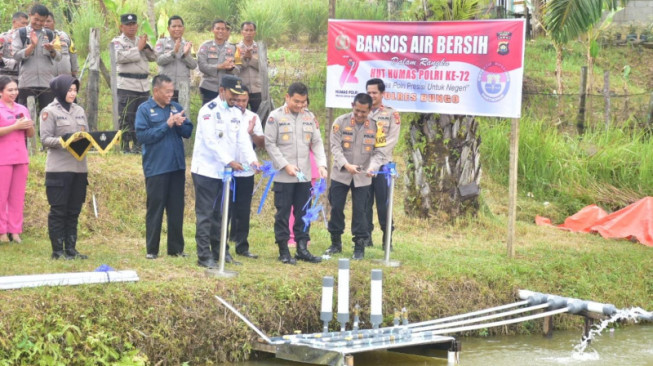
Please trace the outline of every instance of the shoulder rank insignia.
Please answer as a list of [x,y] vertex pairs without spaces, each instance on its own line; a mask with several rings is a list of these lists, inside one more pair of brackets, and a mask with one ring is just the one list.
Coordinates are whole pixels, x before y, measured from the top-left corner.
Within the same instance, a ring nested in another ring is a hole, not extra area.
[[209,109],[213,109],[218,105],[214,102],[210,102],[208,105]]

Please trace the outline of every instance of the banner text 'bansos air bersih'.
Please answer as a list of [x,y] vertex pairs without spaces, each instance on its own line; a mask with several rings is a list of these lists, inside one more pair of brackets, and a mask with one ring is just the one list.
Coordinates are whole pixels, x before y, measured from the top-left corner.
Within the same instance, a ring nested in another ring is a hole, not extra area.
[[372,78],[381,78],[386,86],[384,103],[401,111],[519,118],[521,114],[525,22],[521,20],[501,20],[434,22],[389,22],[328,20],[327,91],[326,106],[332,108],[350,108],[355,94],[365,91],[365,82]]

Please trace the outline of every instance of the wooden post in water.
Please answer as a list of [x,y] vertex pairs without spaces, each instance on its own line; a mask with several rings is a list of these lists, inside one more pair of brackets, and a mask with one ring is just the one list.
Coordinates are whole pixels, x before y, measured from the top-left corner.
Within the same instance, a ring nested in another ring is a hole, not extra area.
[[610,102],[611,104],[610,93],[610,86],[609,71],[604,71],[604,87],[603,91],[604,99],[604,106],[605,124],[606,132],[609,128],[611,118],[610,113],[611,115],[611,107]]
[[30,156],[35,155],[38,150],[37,147],[37,137],[40,133],[39,128],[40,130],[40,115],[37,115],[37,111],[36,107],[35,98],[32,96],[27,96],[27,108],[34,123],[35,135],[27,139],[27,145]]
[[511,121],[510,148],[509,163],[509,206],[508,227],[507,250],[508,257],[512,259],[515,255],[515,242],[517,199],[518,162],[519,142],[519,119],[514,117]]
[[582,135],[584,133],[585,125],[586,96],[587,92],[586,93],[587,83],[587,66],[581,66],[581,77],[580,94],[579,107],[577,119],[577,127],[578,133]]
[[554,324],[553,320],[553,316],[549,316],[544,318],[543,327],[543,335],[548,338],[551,338],[553,335]]
[[99,95],[99,90],[100,74],[99,70],[100,56],[100,32],[99,28],[91,28],[89,38],[89,50],[88,81],[86,91],[86,104],[85,109],[87,116],[88,123],[90,131],[98,131],[98,117]]
[[113,124],[114,130],[120,130],[119,117],[119,102],[117,94],[117,80],[116,65],[117,63],[115,49],[113,42],[109,43],[109,50],[111,66],[110,72],[111,74],[110,80],[111,88],[112,104],[113,120]]

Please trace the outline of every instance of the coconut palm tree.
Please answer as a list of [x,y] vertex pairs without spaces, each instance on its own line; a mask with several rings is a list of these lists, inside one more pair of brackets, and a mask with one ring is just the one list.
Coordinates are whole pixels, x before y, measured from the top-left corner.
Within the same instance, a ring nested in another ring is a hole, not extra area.
[[563,93],[562,74],[563,47],[566,43],[584,34],[595,24],[601,19],[604,10],[616,10],[620,5],[624,7],[628,0],[550,0],[545,4],[544,15],[544,26],[548,36],[552,39],[556,53],[556,71],[558,90],[559,95]]

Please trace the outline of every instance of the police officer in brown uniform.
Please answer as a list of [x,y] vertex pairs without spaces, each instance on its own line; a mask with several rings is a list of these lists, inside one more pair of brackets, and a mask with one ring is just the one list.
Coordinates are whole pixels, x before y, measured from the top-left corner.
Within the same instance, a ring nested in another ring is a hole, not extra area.
[[[148,100],[150,87],[148,80],[149,72],[149,63],[157,60],[154,51],[148,43],[146,35],[137,36],[138,27],[136,14],[123,14],[120,16],[121,24],[120,29],[122,34],[112,40],[115,49],[117,68],[117,92],[119,101],[120,127],[123,131],[121,146],[124,153],[140,153],[141,149],[136,137],[134,126],[136,112],[140,104]],[[130,141],[134,143],[130,149]]]
[[28,96],[34,96],[38,105],[37,112],[53,101],[54,97],[49,85],[50,81],[56,77],[56,71],[55,62],[61,61],[61,53],[53,46],[54,33],[43,27],[49,13],[48,7],[38,4],[32,7],[30,11],[30,25],[16,30],[13,35],[12,44],[13,57],[19,64],[19,77],[18,81],[19,89],[18,104],[27,105]]
[[228,24],[224,20],[218,19],[213,21],[211,29],[214,35],[214,39],[205,42],[201,45],[197,54],[199,69],[202,74],[200,84],[200,90],[202,97],[202,104],[204,105],[217,97],[219,93],[219,87],[222,77],[227,74],[239,75],[240,70],[239,66],[235,64],[235,46],[228,42],[230,32]]
[[27,14],[23,12],[15,12],[12,17],[12,29],[0,34],[0,75],[4,75],[8,76],[13,80],[17,82],[18,80],[18,62],[13,58],[12,47],[12,40],[16,29],[26,27],[29,22],[29,18]]
[[174,82],[174,92],[172,100],[179,103],[179,84],[183,82],[190,84],[190,72],[198,66],[197,61],[191,56],[192,43],[183,39],[183,36],[185,28],[183,19],[177,15],[172,15],[168,21],[168,29],[170,36],[158,40],[155,47],[156,61],[159,66],[159,73],[168,76]]
[[[400,130],[400,120],[399,113],[392,108],[388,106],[383,105],[383,93],[385,90],[385,83],[380,79],[371,79],[366,82],[367,93],[371,96],[373,103],[371,112],[369,118],[380,130],[376,140],[375,147],[382,151],[383,155],[386,159],[383,164],[389,163],[392,159],[393,150],[399,138]],[[372,183],[370,191],[370,198],[368,203],[367,214],[370,236],[370,240],[367,242],[368,246],[372,246],[373,218],[373,208],[374,200],[376,200],[377,211],[377,215],[379,223],[383,232],[383,243],[385,244],[387,234],[386,229],[388,193],[387,177],[384,175],[378,175],[372,179]],[[379,169],[383,170],[383,166]]]
[[249,104],[252,112],[257,113],[261,102],[261,81],[259,73],[259,67],[258,46],[254,39],[256,32],[256,24],[248,21],[241,24],[241,34],[243,38],[236,46],[236,64],[240,64],[240,75],[244,85],[249,89]]
[[78,59],[72,40],[68,34],[61,30],[55,30],[56,22],[54,18],[54,14],[50,13],[47,18],[44,27],[54,32],[55,34],[55,39],[53,43],[57,49],[61,52],[61,60],[55,63],[56,72],[56,76],[64,74],[70,75],[76,77],[79,70]]
[[329,191],[329,201],[331,205],[331,213],[328,227],[331,237],[331,245],[324,253],[328,255],[342,252],[342,245],[341,236],[345,227],[344,210],[348,191],[352,191],[352,210],[351,229],[355,246],[353,259],[358,260],[363,259],[366,242],[369,238],[369,229],[366,214],[370,186],[372,182],[372,177],[384,160],[381,151],[374,148],[378,127],[367,119],[372,107],[372,100],[370,96],[364,93],[359,93],[354,99],[351,112],[339,117],[334,121],[330,138],[330,146],[334,161],[331,173],[331,185]]
[[[290,85],[285,97],[286,103],[281,107],[271,112],[266,125],[265,134],[265,147],[275,167],[278,171],[274,178],[274,204],[276,209],[274,229],[275,233],[275,240],[279,248],[279,260],[286,264],[296,264],[295,260],[290,255],[288,247],[290,232],[288,225],[291,208],[293,208],[296,219],[293,228],[297,245],[296,259],[317,263],[321,261],[320,257],[313,256],[307,249],[309,238],[310,225],[305,231],[302,218],[306,212],[305,204],[309,200],[311,187],[310,176],[311,170],[310,151],[313,151],[322,178],[327,178],[326,159],[319,126],[314,115],[307,109],[308,89],[303,83],[297,82]],[[306,180],[300,181],[297,173],[307,174]]]

